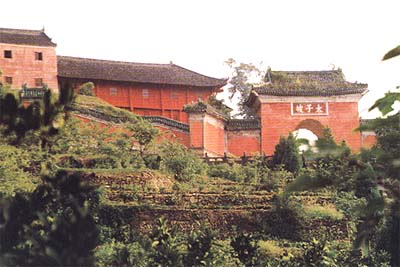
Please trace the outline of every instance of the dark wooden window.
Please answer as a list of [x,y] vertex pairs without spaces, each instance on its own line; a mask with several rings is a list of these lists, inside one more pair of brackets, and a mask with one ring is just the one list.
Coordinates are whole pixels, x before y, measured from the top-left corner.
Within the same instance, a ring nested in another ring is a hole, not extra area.
[[143,99],[148,99],[149,97],[149,89],[142,89],[142,95]]
[[5,83],[11,85],[13,82],[13,78],[8,76],[6,76],[5,79]]
[[36,88],[37,87],[42,87],[43,85],[43,79],[41,78],[35,78],[34,80]]
[[110,96],[116,96],[118,93],[118,89],[116,88],[110,88]]
[[35,60],[40,61],[44,60],[43,59],[43,53],[41,52],[35,52]]
[[12,51],[10,50],[4,50],[4,58],[12,58]]

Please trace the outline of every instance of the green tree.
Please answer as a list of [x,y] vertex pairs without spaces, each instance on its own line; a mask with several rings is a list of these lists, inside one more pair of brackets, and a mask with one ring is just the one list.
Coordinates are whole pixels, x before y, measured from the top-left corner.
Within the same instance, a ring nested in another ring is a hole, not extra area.
[[281,137],[279,143],[275,146],[275,150],[272,161],[274,165],[283,165],[284,169],[291,172],[297,172],[300,166],[298,147],[295,138],[291,132],[288,137]]
[[229,86],[228,90],[230,94],[230,100],[237,94],[239,99],[238,107],[239,111],[239,116],[243,116],[245,118],[254,118],[255,116],[254,112],[250,108],[245,105],[245,103],[250,94],[251,90],[253,86],[250,80],[253,78],[262,76],[263,72],[254,65],[250,63],[239,63],[232,58],[229,59],[224,62],[231,68],[232,72],[232,76],[229,80]]
[[39,131],[40,135],[41,147],[43,149],[47,147],[49,136],[56,134],[66,118],[64,112],[73,101],[73,93],[71,87],[61,88],[58,101],[53,103],[51,91],[48,88],[41,101],[37,101],[27,106],[23,105],[20,99],[13,94],[9,93],[0,98],[0,123],[6,126],[5,134],[15,134],[16,137],[13,143],[17,145],[21,143],[22,140],[29,131]]
[[160,148],[161,162],[163,169],[173,175],[176,180],[181,181],[188,181],[203,174],[207,171],[207,166],[200,158],[187,148],[181,144],[177,143],[169,142],[164,142]]
[[244,233],[240,233],[240,234],[232,239],[230,243],[242,264],[247,267],[257,266],[257,261],[258,255],[257,250],[258,252],[258,241],[253,235]]
[[224,104],[224,100],[219,100],[217,99],[215,94],[214,94],[210,96],[208,100],[208,104],[215,108],[218,111],[227,117],[230,118],[231,116],[230,114],[232,110],[231,108]]
[[144,154],[147,149],[159,134],[159,130],[146,121],[145,121],[141,119],[139,120],[133,124],[129,124],[128,123],[127,128],[132,131],[132,136],[139,145],[140,155],[141,153],[142,159],[143,158]]
[[182,266],[182,256],[179,249],[180,242],[176,226],[171,228],[167,225],[167,220],[163,218],[159,218],[156,227],[150,236],[152,240],[152,247],[153,249],[151,254],[152,262],[151,266],[155,266],[159,267],[163,266],[168,267],[177,267]]
[[45,183],[38,186],[31,194],[23,194],[17,193],[14,198],[3,199],[0,211],[0,219],[2,227],[0,229],[0,262],[2,266],[95,266],[92,251],[98,243],[98,230],[92,214],[98,200],[93,187],[83,184],[78,174],[69,174],[65,172],[59,172],[55,177],[43,177]]
[[78,93],[82,95],[90,96],[94,96],[94,92],[93,91],[94,87],[94,83],[92,82],[89,82],[82,84],[79,89]]
[[200,229],[192,231],[189,235],[187,241],[187,252],[184,258],[184,267],[205,266],[212,266],[214,256],[212,251],[212,247],[216,240],[216,233],[209,228],[201,225]]

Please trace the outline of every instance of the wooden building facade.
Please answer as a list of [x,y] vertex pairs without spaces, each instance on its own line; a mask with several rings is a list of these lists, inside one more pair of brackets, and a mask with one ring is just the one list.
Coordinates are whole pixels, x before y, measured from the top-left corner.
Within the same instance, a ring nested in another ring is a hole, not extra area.
[[115,106],[129,110],[137,114],[147,116],[160,116],[183,122],[188,122],[187,114],[183,112],[183,106],[199,99],[206,100],[212,94],[220,91],[222,86],[226,85],[226,80],[208,77],[189,70],[171,63],[169,64],[155,64],[123,62],[58,56],[58,75],[59,83],[69,82],[75,84],[76,88],[82,84],[89,81],[94,83],[94,91],[96,96]]

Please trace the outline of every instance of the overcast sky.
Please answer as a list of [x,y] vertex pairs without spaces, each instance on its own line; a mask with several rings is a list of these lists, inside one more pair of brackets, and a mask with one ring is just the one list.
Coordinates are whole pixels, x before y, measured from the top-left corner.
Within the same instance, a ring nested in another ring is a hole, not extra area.
[[368,83],[370,92],[363,99],[360,106],[361,114],[365,116],[365,111],[372,102],[385,91],[394,89],[400,82],[400,57],[382,63],[381,58],[390,49],[400,44],[400,1],[317,0],[313,1],[289,0],[263,1],[205,0],[197,1],[183,0],[179,1],[155,0],[130,1],[54,0],[9,0],[1,2],[0,27],[11,28],[40,29],[44,26],[47,34],[57,43],[57,54],[71,56],[151,63],[174,63],[201,73],[218,78],[228,77],[230,73],[224,62],[229,57],[241,62],[259,64],[265,69],[268,65],[274,70],[327,70],[334,66],[342,68],[348,80]]

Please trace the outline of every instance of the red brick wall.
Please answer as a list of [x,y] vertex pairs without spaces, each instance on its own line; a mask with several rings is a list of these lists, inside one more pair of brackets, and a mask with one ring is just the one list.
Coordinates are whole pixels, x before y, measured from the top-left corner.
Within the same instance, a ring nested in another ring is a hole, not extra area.
[[180,143],[186,146],[187,147],[189,147],[190,142],[190,138],[189,133],[178,130],[173,129],[168,127],[164,127],[159,125],[154,125],[161,131],[160,140],[160,141],[165,140],[175,141]]
[[370,148],[374,145],[375,145],[377,141],[376,136],[374,132],[363,132],[361,133],[361,137],[362,147],[365,148]]
[[242,156],[244,151],[248,155],[255,154],[260,152],[260,130],[242,130],[240,131],[227,131],[227,149],[229,153],[238,156]]
[[204,148],[206,152],[210,155],[220,156],[224,154],[225,150],[225,140],[224,121],[208,114],[205,114],[204,133]]
[[197,151],[201,154],[208,153],[209,156],[219,156],[223,155],[226,150],[225,141],[225,132],[224,127],[225,123],[222,119],[206,113],[190,113],[189,116],[190,138],[190,143],[189,148],[193,149]]
[[[37,87],[35,84],[35,78],[42,78],[44,84],[47,84],[49,88],[58,91],[57,73],[57,61],[55,49],[54,47],[24,46],[24,45],[0,44],[0,68],[3,72],[1,80],[5,84],[5,77],[12,77],[13,82],[11,87],[15,89],[20,89],[22,85],[26,83],[28,87]],[[43,61],[35,60],[35,52],[41,52],[43,55]],[[12,58],[4,58],[4,50],[12,50]]]
[[294,131],[298,124],[307,119],[318,120],[323,126],[329,126],[336,141],[339,142],[344,139],[351,149],[355,151],[359,150],[361,146],[361,138],[360,133],[353,130],[359,126],[358,103],[356,102],[329,102],[329,115],[305,116],[296,116],[291,114],[291,103],[261,103],[261,118],[262,122],[261,139],[261,150],[268,155],[273,154],[275,146],[278,143],[280,136],[287,136],[289,132]]
[[189,148],[194,149],[198,149],[203,150],[204,148],[204,118],[205,114],[195,114],[191,113],[189,117],[190,137],[190,139]]
[[[175,129],[158,125],[154,125],[154,127],[158,128],[161,132],[160,137],[159,135],[158,141],[169,140],[178,142],[188,147],[189,147],[190,137],[189,138],[189,133]],[[73,114],[75,117],[86,123],[92,122],[96,122],[99,125],[104,127],[108,125],[106,122],[97,120],[95,121],[83,116],[81,116],[77,114]],[[123,130],[128,131],[122,127],[117,125],[113,125],[110,129],[111,132]]]
[[[123,82],[92,80],[95,86],[94,91],[96,96],[117,107],[128,109],[140,115],[147,115],[162,116],[183,122],[188,123],[188,115],[182,110],[184,105],[195,101],[200,98],[205,100],[214,92],[218,89],[183,86],[162,85],[146,84],[139,84]],[[80,80],[65,78],[60,78],[61,81],[71,81],[78,87],[89,80]],[[117,90],[111,91],[109,88],[114,88]]]

